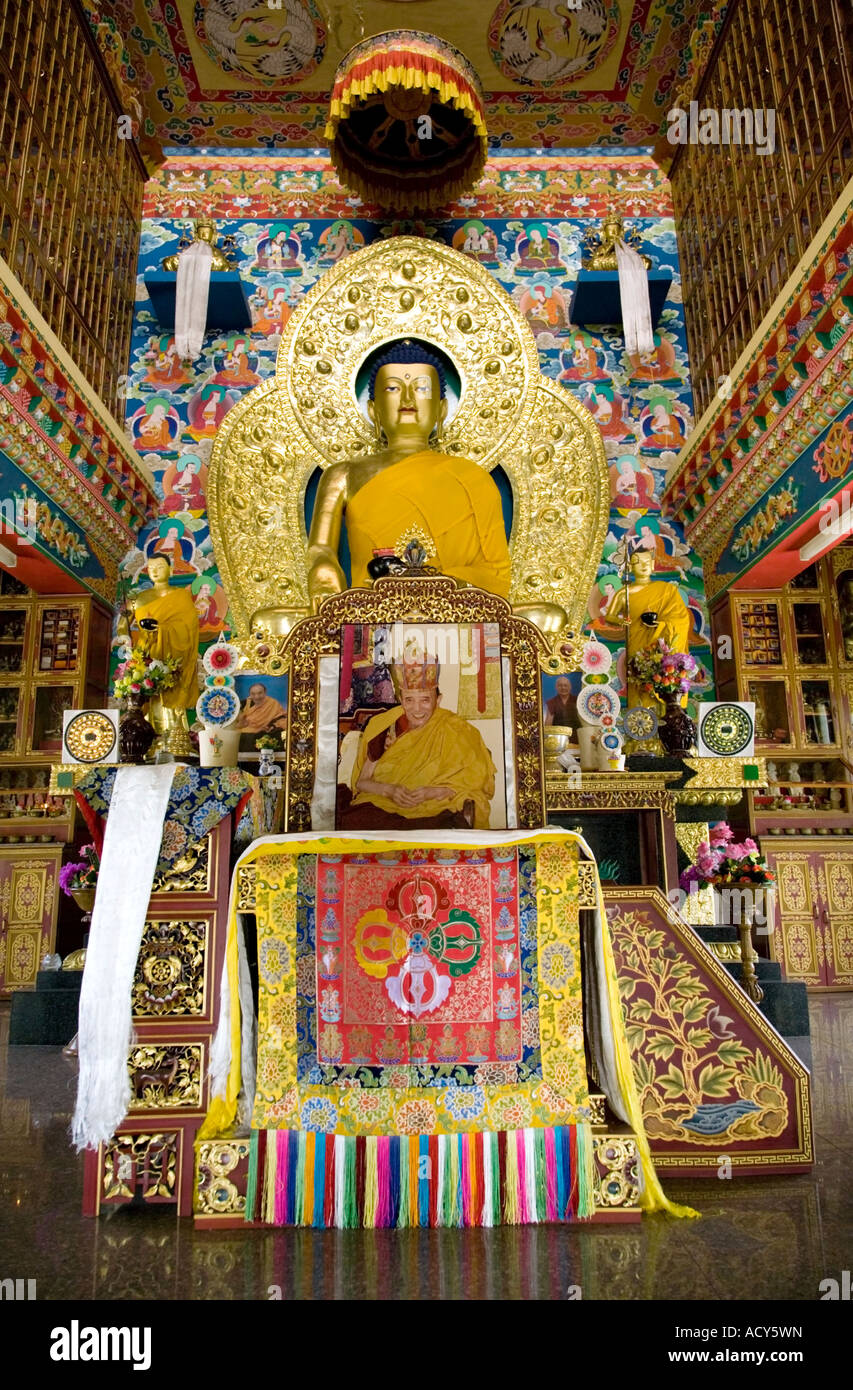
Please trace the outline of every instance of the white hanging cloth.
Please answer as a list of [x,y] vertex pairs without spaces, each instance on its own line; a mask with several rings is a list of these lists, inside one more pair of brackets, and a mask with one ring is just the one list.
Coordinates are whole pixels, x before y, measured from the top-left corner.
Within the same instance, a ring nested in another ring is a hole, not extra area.
[[640,255],[621,240],[616,243],[616,251],[625,345],[626,354],[651,353],[654,349],[648,279],[648,273]]
[[181,360],[195,360],[200,354],[205,333],[213,248],[206,241],[195,241],[179,254],[177,270],[175,318],[175,344]]
[[80,998],[78,1047],[79,1071],[77,1096],[71,1135],[78,1150],[108,1141],[127,1114],[131,1098],[127,1054],[132,1041],[132,986],[176,764],[117,768],[106,825]]

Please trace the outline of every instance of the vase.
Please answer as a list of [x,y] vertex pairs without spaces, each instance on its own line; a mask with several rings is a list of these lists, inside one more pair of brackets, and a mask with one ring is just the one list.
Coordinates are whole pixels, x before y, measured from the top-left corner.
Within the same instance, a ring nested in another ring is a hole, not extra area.
[[199,730],[199,757],[201,767],[225,767],[237,765],[240,736],[240,731],[232,728],[218,728],[203,726]]
[[75,902],[84,914],[91,914],[94,906],[95,898],[95,888],[72,888],[71,894]]
[[665,752],[673,757],[689,755],[695,748],[696,740],[696,729],[693,721],[681,706],[677,695],[664,696],[664,716],[658,727],[658,737]]
[[127,700],[127,708],[122,714],[119,727],[119,756],[122,763],[139,764],[143,763],[155,736],[155,731],[143,713],[142,707],[144,700],[142,696],[130,694]]

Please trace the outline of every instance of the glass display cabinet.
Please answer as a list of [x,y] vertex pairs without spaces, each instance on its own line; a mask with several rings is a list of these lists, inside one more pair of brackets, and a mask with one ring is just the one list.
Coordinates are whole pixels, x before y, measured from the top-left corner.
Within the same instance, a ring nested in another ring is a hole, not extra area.
[[771,957],[781,962],[786,978],[803,980],[814,989],[849,989],[853,984],[853,545],[839,546],[801,572],[780,591],[730,592],[712,612],[719,699],[755,701],[756,752],[766,757],[767,786],[747,795],[750,831],[757,836],[777,880],[775,929],[770,938]]
[[50,765],[61,752],[63,713],[67,708],[104,704],[110,640],[110,616],[87,596],[42,597],[25,587],[8,572],[0,570],[0,843],[69,840],[73,821],[73,802],[48,796]]

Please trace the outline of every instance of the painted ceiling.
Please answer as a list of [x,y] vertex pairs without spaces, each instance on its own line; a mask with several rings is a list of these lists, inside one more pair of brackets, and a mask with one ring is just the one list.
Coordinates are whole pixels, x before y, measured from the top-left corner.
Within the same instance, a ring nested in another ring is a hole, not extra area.
[[437,34],[462,51],[476,69],[486,95],[486,115],[492,148],[578,148],[592,145],[651,146],[657,138],[676,94],[694,86],[726,8],[712,0],[521,0],[431,0],[84,0],[84,5],[119,90],[133,105],[149,142],[165,146],[310,148],[322,145],[330,91],[338,61],[361,38],[396,28],[413,28]]

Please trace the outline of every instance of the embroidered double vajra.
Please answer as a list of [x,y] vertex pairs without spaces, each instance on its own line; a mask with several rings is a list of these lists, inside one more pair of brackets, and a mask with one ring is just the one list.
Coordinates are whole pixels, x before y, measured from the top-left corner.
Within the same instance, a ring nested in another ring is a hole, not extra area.
[[358,963],[367,975],[384,982],[389,999],[404,1014],[417,1019],[438,1009],[450,994],[454,979],[468,974],[478,963],[482,949],[482,928],[473,916],[463,909],[450,907],[450,896],[441,884],[417,872],[412,878],[397,882],[388,894],[386,908],[367,911],[355,926],[355,952]]

